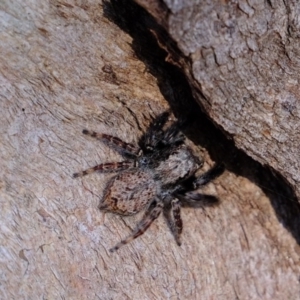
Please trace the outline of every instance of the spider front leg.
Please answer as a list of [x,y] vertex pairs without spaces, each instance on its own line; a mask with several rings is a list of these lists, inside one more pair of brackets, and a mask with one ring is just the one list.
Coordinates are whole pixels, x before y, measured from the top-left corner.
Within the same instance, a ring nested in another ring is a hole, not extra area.
[[140,150],[140,148],[133,145],[129,143],[127,143],[116,137],[110,135],[94,132],[96,131],[90,131],[86,129],[85,129],[81,132],[84,134],[93,137],[97,139],[106,141],[108,145],[113,146],[117,150],[119,151],[121,155],[127,155],[135,157],[137,157],[138,154]]
[[207,184],[221,175],[224,171],[224,165],[222,164],[216,164],[216,165],[206,172],[195,179],[194,183],[193,181],[194,189],[198,188]]
[[182,202],[184,206],[199,208],[204,208],[208,206],[214,206],[218,204],[219,204],[219,199],[216,197],[211,195],[203,194],[200,193],[196,191],[190,191],[192,192],[187,192],[182,195],[177,195],[180,199]]
[[133,240],[141,235],[148,229],[155,219],[157,219],[161,212],[163,208],[163,204],[159,199],[155,199],[150,205],[144,215],[142,219],[137,225],[136,227],[130,235],[108,251],[113,252],[114,252],[124,245],[128,244],[129,243]]
[[221,175],[224,171],[224,165],[222,164],[218,164],[203,174],[201,175],[192,182],[192,191],[186,190],[176,194],[182,201],[183,203],[189,205],[187,206],[200,207],[213,206],[219,203],[219,199],[214,196],[199,193],[196,189],[197,189],[207,184],[213,180]]
[[92,173],[97,171],[108,172],[114,172],[128,169],[134,167],[135,167],[135,161],[125,161],[121,162],[117,162],[100,164],[93,167],[87,169],[83,171],[76,173],[73,174],[73,178],[81,177]]

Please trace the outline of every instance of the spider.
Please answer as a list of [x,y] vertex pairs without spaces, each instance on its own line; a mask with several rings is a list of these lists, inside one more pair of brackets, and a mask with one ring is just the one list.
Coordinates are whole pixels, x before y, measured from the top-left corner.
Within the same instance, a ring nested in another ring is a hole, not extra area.
[[74,178],[81,177],[96,171],[105,172],[117,172],[118,174],[109,181],[99,205],[99,209],[105,211],[122,215],[133,215],[145,209],[145,214],[130,235],[111,248],[111,252],[117,251],[122,246],[130,242],[144,233],[163,211],[169,227],[178,245],[181,245],[181,235],[183,227],[180,212],[181,206],[190,206],[199,207],[212,206],[218,204],[218,199],[214,196],[199,193],[198,189],[222,174],[224,168],[222,164],[217,164],[207,172],[197,177],[195,172],[202,167],[203,162],[194,155],[189,147],[184,144],[185,136],[181,133],[179,120],[168,126],[167,125],[170,113],[166,112],[158,116],[150,125],[148,129],[142,136],[137,146],[127,143],[116,137],[84,129],[82,133],[105,142],[116,150],[124,157],[125,161],[100,164],[86,170],[73,174]]

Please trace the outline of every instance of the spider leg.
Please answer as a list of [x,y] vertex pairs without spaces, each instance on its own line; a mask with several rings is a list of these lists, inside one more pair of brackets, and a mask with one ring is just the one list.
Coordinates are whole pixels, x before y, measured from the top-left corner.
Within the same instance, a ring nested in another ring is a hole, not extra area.
[[200,193],[196,191],[190,191],[192,192],[187,192],[183,194],[178,195],[180,194],[175,195],[182,201],[183,206],[196,207],[194,208],[198,207],[203,208],[209,206],[214,206],[219,204],[219,199],[216,197],[211,195],[203,194]]
[[180,214],[180,207],[181,209],[180,200],[176,198],[174,199],[173,199],[171,203],[172,207],[172,211],[174,223],[174,229],[175,237],[176,241],[179,246],[181,245],[181,235],[183,227],[182,220]]
[[196,178],[193,183],[194,189],[196,189],[207,184],[213,180],[221,175],[224,171],[224,165],[222,164],[217,164],[205,173]]
[[128,237],[124,239],[115,246],[109,250],[111,251],[109,252],[114,252],[124,245],[128,244],[129,243],[136,238],[143,234],[150,226],[155,219],[157,219],[161,212],[163,208],[163,204],[160,200],[156,199],[150,204],[150,205],[148,209],[142,219],[137,225],[136,227]]
[[96,131],[90,131],[86,129],[85,129],[81,132],[84,134],[95,138],[98,139],[104,140],[108,145],[112,146],[118,150],[121,154],[126,156],[127,155],[135,157],[137,157],[138,154],[140,150],[140,148],[133,145],[129,143],[127,143],[116,137],[110,135],[94,132]]
[[[180,200],[176,198],[171,201],[171,208],[170,205],[164,207],[164,215],[167,221],[169,227],[175,239],[178,246],[182,245],[181,244],[181,235],[183,226],[182,221],[180,214],[180,209],[181,207]],[[170,215],[170,211],[172,212],[172,216]]]
[[93,167],[80,172],[76,173],[73,174],[73,178],[81,177],[92,173],[97,171],[108,172],[114,172],[127,169],[134,167],[135,167],[135,161],[124,161],[122,162],[117,162],[100,164]]
[[180,193],[175,193],[176,197],[180,199],[184,205],[195,207],[200,207],[202,208],[208,206],[214,206],[218,204],[220,200],[214,196],[210,195],[202,194],[197,191],[198,188],[207,184],[219,176],[224,172],[224,164],[216,164],[215,166],[203,174],[193,180],[191,187],[192,191],[185,187]]

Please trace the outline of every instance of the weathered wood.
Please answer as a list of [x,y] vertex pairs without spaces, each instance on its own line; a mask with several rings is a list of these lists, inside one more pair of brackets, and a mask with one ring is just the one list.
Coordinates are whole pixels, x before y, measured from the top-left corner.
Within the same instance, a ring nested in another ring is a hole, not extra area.
[[300,197],[300,164],[299,160],[300,148],[300,133],[299,66],[300,62],[299,49],[299,19],[300,3],[296,1],[283,2],[273,1],[247,1],[241,0],[233,2],[212,0],[197,2],[193,0],[165,1],[154,1],[136,0],[142,5],[162,24],[181,52],[180,64],[193,88],[195,97],[211,118],[225,130],[234,140],[236,145],[258,161],[271,167],[282,174]]
[[[0,299],[127,299],[295,299],[299,293],[298,277],[299,271],[299,247],[297,243],[297,217],[279,205],[286,197],[293,198],[293,192],[278,187],[280,180],[235,149],[194,106],[188,86],[178,70],[163,61],[163,52],[159,49],[144,23],[153,22],[132,3],[120,1],[79,4],[74,1],[3,1],[0,5],[0,83],[0,122],[1,134],[0,203],[1,207],[0,238]],[[161,217],[144,235],[116,253],[110,254],[107,250],[128,233],[141,216],[123,218],[110,214],[103,215],[97,207],[104,188],[111,175],[92,174],[82,178],[72,179],[73,173],[100,163],[122,160],[116,153],[100,142],[81,134],[83,128],[114,135],[135,144],[152,118],[171,106],[176,116],[194,116],[193,126],[185,131],[195,152],[205,158],[204,170],[208,169],[213,160],[220,159],[219,152],[234,157],[240,165],[236,166],[228,159],[228,170],[205,190],[223,200],[219,207],[205,210],[186,208],[181,211],[184,224],[182,246],[178,247]],[[259,189],[255,183],[261,184],[260,175],[268,176],[271,184]],[[275,186],[282,194],[271,189]],[[208,146],[209,153],[202,146]]]

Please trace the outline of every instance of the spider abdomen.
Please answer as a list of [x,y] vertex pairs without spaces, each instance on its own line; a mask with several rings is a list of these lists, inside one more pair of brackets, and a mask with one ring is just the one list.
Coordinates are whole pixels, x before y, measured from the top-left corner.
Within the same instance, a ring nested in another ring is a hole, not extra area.
[[149,172],[135,169],[133,170],[125,171],[112,178],[107,187],[105,191],[102,199],[98,209],[106,211],[123,215],[131,215],[136,213],[144,209],[147,204],[155,197],[158,191],[158,187],[157,183],[153,179],[153,175]]

